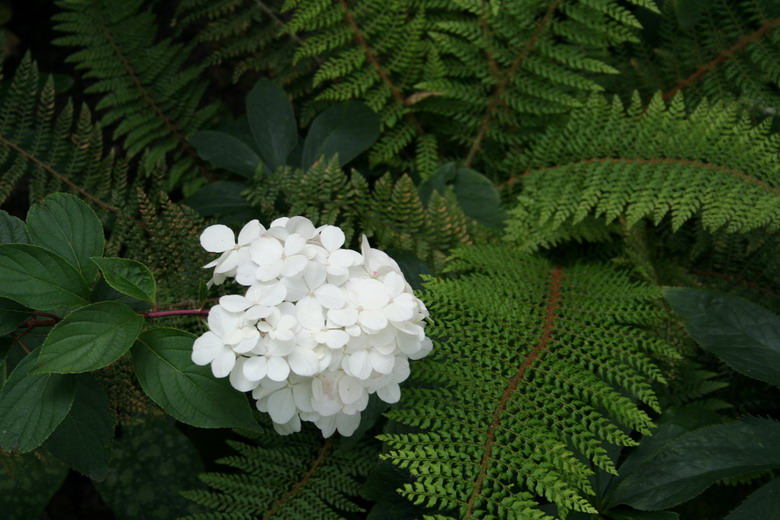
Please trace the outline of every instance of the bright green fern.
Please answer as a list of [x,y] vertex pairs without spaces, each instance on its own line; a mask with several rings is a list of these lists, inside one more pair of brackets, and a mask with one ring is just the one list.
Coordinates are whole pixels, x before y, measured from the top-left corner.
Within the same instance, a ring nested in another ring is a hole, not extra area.
[[205,177],[209,175],[195,151],[187,142],[186,137],[211,120],[220,106],[215,103],[203,103],[206,84],[199,79],[204,66],[188,66],[184,64],[191,49],[168,40],[156,41],[157,26],[152,12],[139,0],[116,2],[108,0],[90,0],[81,2],[58,1],[63,11],[55,17],[56,29],[67,34],[54,42],[60,45],[78,48],[68,59],[93,82],[84,92],[101,95],[95,109],[101,113],[101,125],[114,125],[114,139],[122,141],[129,157],[144,153],[144,161],[148,169],[168,155],[172,163],[168,188],[178,185],[182,178],[190,182],[199,174]]
[[587,106],[574,112],[564,128],[548,130],[520,160],[518,168],[524,187],[508,224],[509,236],[528,249],[551,246],[565,238],[577,237],[577,226],[590,229],[595,225],[591,219],[595,215],[608,223],[622,218],[629,227],[647,216],[657,224],[668,216],[674,230],[696,216],[707,231],[745,232],[756,229],[776,230],[780,225],[780,167],[775,160],[779,137],[767,135],[767,124],[755,126],[733,105],[703,103],[687,116],[681,96],[677,96],[668,109],[658,96],[646,109],[636,100],[627,111],[616,98],[612,104],[595,96]]
[[461,273],[452,279],[431,279],[426,283],[425,301],[435,321],[426,329],[434,340],[434,353],[414,367],[412,377],[418,387],[406,387],[400,406],[389,413],[391,419],[422,429],[421,433],[382,435],[382,440],[393,449],[382,456],[411,471],[417,480],[400,491],[413,502],[437,507],[458,518],[548,518],[536,505],[550,501],[562,511],[596,512],[587,499],[593,492],[588,478],[598,468],[615,474],[615,463],[607,455],[605,443],[627,446],[635,444],[627,431],[648,433],[653,423],[636,401],[658,411],[658,404],[651,385],[664,379],[651,358],[677,354],[643,328],[663,317],[663,311],[652,303],[661,293],[654,287],[633,282],[626,274],[598,265],[556,266],[538,257],[525,255],[505,246],[460,248],[451,267]]

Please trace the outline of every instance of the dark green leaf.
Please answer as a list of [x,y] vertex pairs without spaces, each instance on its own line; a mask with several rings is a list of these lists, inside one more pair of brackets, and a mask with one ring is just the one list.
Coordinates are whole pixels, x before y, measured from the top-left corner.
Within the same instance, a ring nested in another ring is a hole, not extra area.
[[116,360],[129,350],[138,336],[143,326],[144,318],[127,306],[118,302],[99,302],[78,309],[70,313],[52,329],[41,348],[40,358],[34,369],[35,373],[75,373],[98,369],[108,365]]
[[652,435],[644,436],[639,445],[631,451],[629,455],[620,467],[619,474],[624,477],[629,474],[635,469],[649,462],[672,441],[684,434],[704,426],[723,422],[723,417],[708,409],[688,406],[689,407],[673,407],[665,410],[658,420],[656,429]]
[[239,427],[253,429],[257,427],[246,397],[232,388],[227,379],[216,379],[208,366],[196,366],[191,359],[194,335],[177,329],[161,328],[148,331],[141,335],[132,350],[135,372],[144,391],[169,414],[181,422],[202,428],[218,428]]
[[75,470],[95,480],[102,480],[106,475],[111,454],[114,421],[112,411],[105,393],[99,382],[90,374],[77,375],[77,386],[74,402],[68,414],[49,438],[46,445],[56,456],[67,463]]
[[189,197],[183,200],[182,203],[189,206],[198,212],[201,216],[212,216],[218,214],[231,214],[243,211],[251,210],[252,206],[241,196],[241,192],[247,188],[247,185],[241,182],[219,181],[205,186]]
[[92,209],[76,197],[63,193],[55,193],[46,197],[41,205],[32,205],[27,216],[27,225],[33,244],[41,246],[60,255],[81,273],[88,284],[95,278],[97,268],[90,260],[90,256],[102,256],[104,245],[103,229],[100,221]]
[[134,260],[119,258],[93,257],[92,261],[98,265],[107,283],[118,291],[139,300],[155,303],[156,295],[156,284],[153,275],[146,265]]
[[705,350],[714,354],[734,369],[750,377],[780,386],[780,317],[761,306],[739,297],[722,292],[700,289],[676,288],[666,288],[665,293],[666,298],[676,313],[684,318],[686,328],[695,341]]
[[741,504],[726,517],[725,520],[775,520],[780,518],[780,478],[776,478],[754,492]]
[[460,206],[466,215],[483,225],[496,227],[502,225],[506,217],[506,213],[501,207],[500,195],[493,184],[485,176],[474,170],[457,166],[453,163],[448,163],[440,167],[431,178],[421,185],[420,190],[421,197],[426,203],[433,191],[437,191],[443,195],[448,186],[452,186]]
[[352,101],[332,106],[315,118],[304,141],[302,163],[303,169],[308,169],[316,161],[321,158],[329,160],[338,155],[339,167],[346,164],[370,147],[378,138],[380,131],[380,122],[378,116],[370,109],[362,103]]
[[29,316],[31,311],[24,306],[12,300],[4,298],[0,298],[0,336],[5,335],[15,330],[19,325],[23,321]]
[[53,374],[33,374],[29,371],[37,359],[39,351],[37,349],[27,356],[17,365],[0,392],[0,448],[7,450],[16,449],[23,453],[31,451],[41,445],[57,427],[68,413],[74,400],[76,385],[76,377]]
[[49,518],[40,516],[51,498],[61,487],[68,473],[68,467],[50,454],[37,452],[23,455],[17,454],[3,454],[3,462],[0,466],[0,510],[5,518],[11,520],[34,520],[40,518]]
[[201,461],[192,443],[171,424],[163,420],[153,420],[136,425],[123,427],[121,437],[114,442],[114,454],[108,474],[104,481],[93,483],[105,502],[120,520],[168,520],[187,514],[198,512],[194,505],[180,496],[179,492],[186,489],[202,488],[197,475],[203,470]]
[[[235,173],[250,180],[254,177],[256,169],[261,161],[256,152],[249,146],[241,140],[226,133],[214,131],[202,131],[196,133],[189,138],[189,142],[195,147],[201,157],[218,167]],[[264,166],[266,172],[268,167]]]
[[91,301],[95,302],[106,301],[114,301],[123,303],[129,306],[135,311],[139,313],[147,312],[152,307],[149,302],[139,300],[119,292],[108,284],[103,278],[100,278],[94,287],[91,296]]
[[644,510],[658,510],[672,507],[694,497],[720,479],[761,470],[780,467],[780,423],[765,418],[746,418],[729,424],[707,426],[680,436],[668,444],[651,459],[628,475],[617,488],[613,502]]
[[11,215],[4,210],[0,210],[0,244],[7,243],[30,243],[30,241],[27,230],[23,221],[18,218]]
[[0,244],[0,295],[12,299],[25,306],[39,310],[49,310],[67,306],[84,305],[87,301],[89,290],[84,280],[77,271],[60,256],[39,246],[20,244]]
[[268,80],[262,79],[256,83],[246,100],[247,118],[260,157],[268,166],[271,172],[286,164],[286,159],[297,143],[297,125],[294,115],[292,106],[286,94],[279,86]]
[[679,520],[679,514],[674,512],[662,511],[647,511],[622,510],[618,511],[611,511],[605,515],[609,520]]

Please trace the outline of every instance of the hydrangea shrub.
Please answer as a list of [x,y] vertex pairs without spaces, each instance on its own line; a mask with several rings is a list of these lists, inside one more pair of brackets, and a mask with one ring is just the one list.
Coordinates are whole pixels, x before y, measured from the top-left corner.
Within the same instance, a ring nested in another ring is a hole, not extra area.
[[344,248],[345,236],[339,227],[328,225],[317,227],[304,216],[278,218],[267,228],[253,219],[236,235],[225,225],[210,225],[199,238],[204,249],[221,255],[204,267],[214,269],[209,285],[224,283],[229,278],[247,289],[241,294],[225,294],[208,314],[209,331],[195,340],[191,359],[198,365],[210,364],[214,377],[228,377],[235,390],[251,393],[259,410],[269,414],[277,433],[286,434],[300,431],[302,421],[314,422],[327,438],[337,430],[346,437],[356,430],[371,393],[390,404],[400,399],[400,384],[410,375],[409,360],[421,359],[433,349],[424,331],[427,308],[414,294],[396,262],[385,253],[372,247],[363,235],[361,253]]

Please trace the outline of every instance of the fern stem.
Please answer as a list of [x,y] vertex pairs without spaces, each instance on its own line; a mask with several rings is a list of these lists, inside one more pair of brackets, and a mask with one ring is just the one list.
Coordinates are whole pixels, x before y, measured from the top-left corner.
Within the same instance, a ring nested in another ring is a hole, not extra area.
[[662,95],[664,100],[668,100],[672,98],[681,90],[699,79],[710,70],[713,70],[728,59],[732,58],[745,49],[749,43],[756,41],[772,28],[780,25],[780,18],[775,18],[765,23],[756,31],[742,38],[729,48],[722,51],[717,56],[707,63],[703,65],[686,78],[682,79],[672,88]]
[[331,437],[321,446],[315,458],[310,467],[292,489],[286,493],[273,504],[262,516],[263,520],[268,520],[287,502],[296,495],[312,476],[318,468],[324,461],[327,453],[333,445],[333,437]]
[[200,309],[193,309],[189,310],[180,310],[158,311],[143,313],[144,318],[149,319],[181,315],[189,315],[204,316],[208,316],[210,310]]
[[0,135],[0,143],[10,148],[32,163],[50,174],[64,184],[76,191],[83,197],[100,207],[111,212],[116,213],[120,213],[120,209],[95,197],[85,190],[73,182],[66,176],[58,172],[52,167],[42,161],[32,154],[21,148],[15,143]]
[[[669,158],[657,158],[651,159],[600,157],[566,163],[568,165],[585,165],[597,162],[610,163],[627,163],[650,164],[673,164],[693,166],[701,168],[714,170],[736,176],[767,191],[772,194],[780,196],[780,190],[744,172],[730,168],[693,160]],[[560,168],[564,164],[559,164],[524,172],[519,175],[523,176],[545,171],[544,170]],[[513,177],[504,184],[516,181],[517,177]]]
[[[512,77],[528,56],[539,39],[542,33],[552,19],[554,13],[560,5],[560,0],[555,0],[550,5],[529,39],[525,44],[505,74],[502,77],[490,50],[485,51],[491,70],[495,76],[500,77],[495,86],[494,94],[491,98],[477,134],[474,139],[464,162],[464,166],[469,167],[475,158],[492,121],[494,115],[500,104],[505,104],[503,97],[505,91]],[[480,22],[485,28],[489,28],[489,23],[483,17]]]
[[466,504],[466,508],[463,519],[472,517],[477,499],[481,494],[483,484],[492,459],[492,450],[495,443],[496,431],[500,425],[501,415],[506,409],[509,399],[516,390],[518,385],[534,362],[547,347],[551,338],[557,310],[560,304],[561,286],[561,281],[563,277],[563,271],[560,267],[556,267],[551,271],[550,282],[550,292],[545,314],[543,331],[539,341],[525,358],[516,372],[509,381],[500,398],[493,414],[493,420],[487,431],[485,444],[479,472],[475,480],[473,490]]
[[[392,80],[369,45],[356,21],[352,12],[347,4],[346,0],[338,0],[343,11],[345,19],[350,28],[357,43],[364,51],[367,60],[374,68],[381,79],[389,88],[393,97],[400,106],[405,107],[407,106],[406,100],[400,90]],[[421,125],[413,115],[408,112],[403,116],[413,123],[419,135],[424,135],[425,133]]]
[[[275,24],[281,28],[285,28],[285,23],[279,18],[273,10],[266,5],[263,1],[259,0],[254,0],[254,4],[268,16]],[[291,40],[300,45],[303,45],[303,40],[294,33],[287,33]],[[315,56],[314,58],[317,63],[321,65],[323,62],[320,56]]]
[[100,22],[100,28],[116,57],[122,65],[131,81],[146,103],[160,120],[179,144],[186,154],[191,158],[202,175],[210,181],[216,180],[204,166],[199,156],[195,150],[188,142],[178,129],[162,110],[155,101],[136,74],[134,69],[127,59],[108,28],[108,23],[103,16],[99,6],[96,6],[96,15]]

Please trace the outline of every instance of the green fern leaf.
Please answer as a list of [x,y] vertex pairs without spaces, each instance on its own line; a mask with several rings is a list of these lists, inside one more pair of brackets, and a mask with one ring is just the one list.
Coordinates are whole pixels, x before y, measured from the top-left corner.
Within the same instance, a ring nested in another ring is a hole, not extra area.
[[54,110],[55,92],[51,78],[40,85],[38,71],[30,56],[26,54],[17,70],[0,108],[0,170],[4,173],[0,177],[0,202],[6,201],[16,187],[28,181],[30,202],[36,202],[52,192],[66,190],[89,201],[102,215],[120,212],[127,183],[122,165],[113,159],[112,155],[105,156],[100,128],[93,124],[89,109],[83,106],[74,121],[74,106],[69,100],[58,114]]
[[637,405],[638,400],[658,412],[659,406],[651,387],[664,379],[650,359],[668,350],[664,342],[645,331],[646,326],[663,318],[663,311],[652,303],[661,294],[655,287],[634,283],[626,274],[601,266],[557,267],[542,259],[499,246],[459,248],[449,269],[458,272],[454,277],[428,280],[424,298],[434,320],[427,329],[435,343],[433,354],[415,366],[412,377],[419,387],[406,389],[399,405],[389,413],[390,419],[421,429],[422,433],[386,434],[379,437],[392,449],[381,456],[410,471],[417,481],[402,488],[401,493],[415,503],[447,510],[457,518],[549,518],[536,507],[547,500],[562,509],[596,513],[587,496],[594,494],[588,479],[597,468],[616,474],[614,463],[607,455],[605,443],[627,446],[636,444],[626,431],[650,432],[651,420]]
[[562,231],[585,222],[592,215],[609,223],[621,218],[629,226],[647,217],[657,224],[668,216],[675,231],[696,215],[707,231],[745,232],[756,229],[777,229],[780,224],[780,170],[773,159],[779,138],[767,135],[767,125],[752,126],[735,105],[708,106],[705,102],[686,117],[682,99],[677,97],[668,109],[658,96],[643,113],[637,99],[627,115],[623,105],[617,100],[611,104],[596,96],[582,109],[574,112],[564,129],[548,129],[533,150],[521,158],[524,188],[519,205],[512,213],[508,225],[509,237],[525,248],[534,249],[553,243]]
[[101,114],[101,125],[115,125],[113,139],[122,140],[129,157],[144,153],[144,162],[148,170],[167,155],[172,154],[169,188],[178,185],[183,177],[189,182],[198,175],[209,176],[196,152],[187,142],[186,137],[212,119],[219,107],[216,103],[202,104],[206,86],[199,78],[203,67],[186,67],[185,62],[190,50],[168,39],[156,42],[156,25],[152,11],[144,9],[142,0],[115,2],[107,0],[76,2],[61,0],[57,3],[64,11],[55,15],[56,29],[67,34],[53,43],[78,49],[67,58],[93,82],[85,91],[101,95],[96,108]]
[[359,479],[365,477],[375,462],[377,447],[374,441],[366,439],[347,449],[336,439],[322,439],[320,431],[309,429],[288,437],[281,437],[271,429],[261,434],[244,434],[248,441],[227,441],[238,454],[216,461],[233,469],[232,473],[205,473],[200,477],[212,490],[184,491],[183,496],[218,512],[189,516],[181,520],[202,520],[256,518],[286,520],[298,520],[303,518],[342,519],[344,514],[364,511],[353,500],[359,493]]

